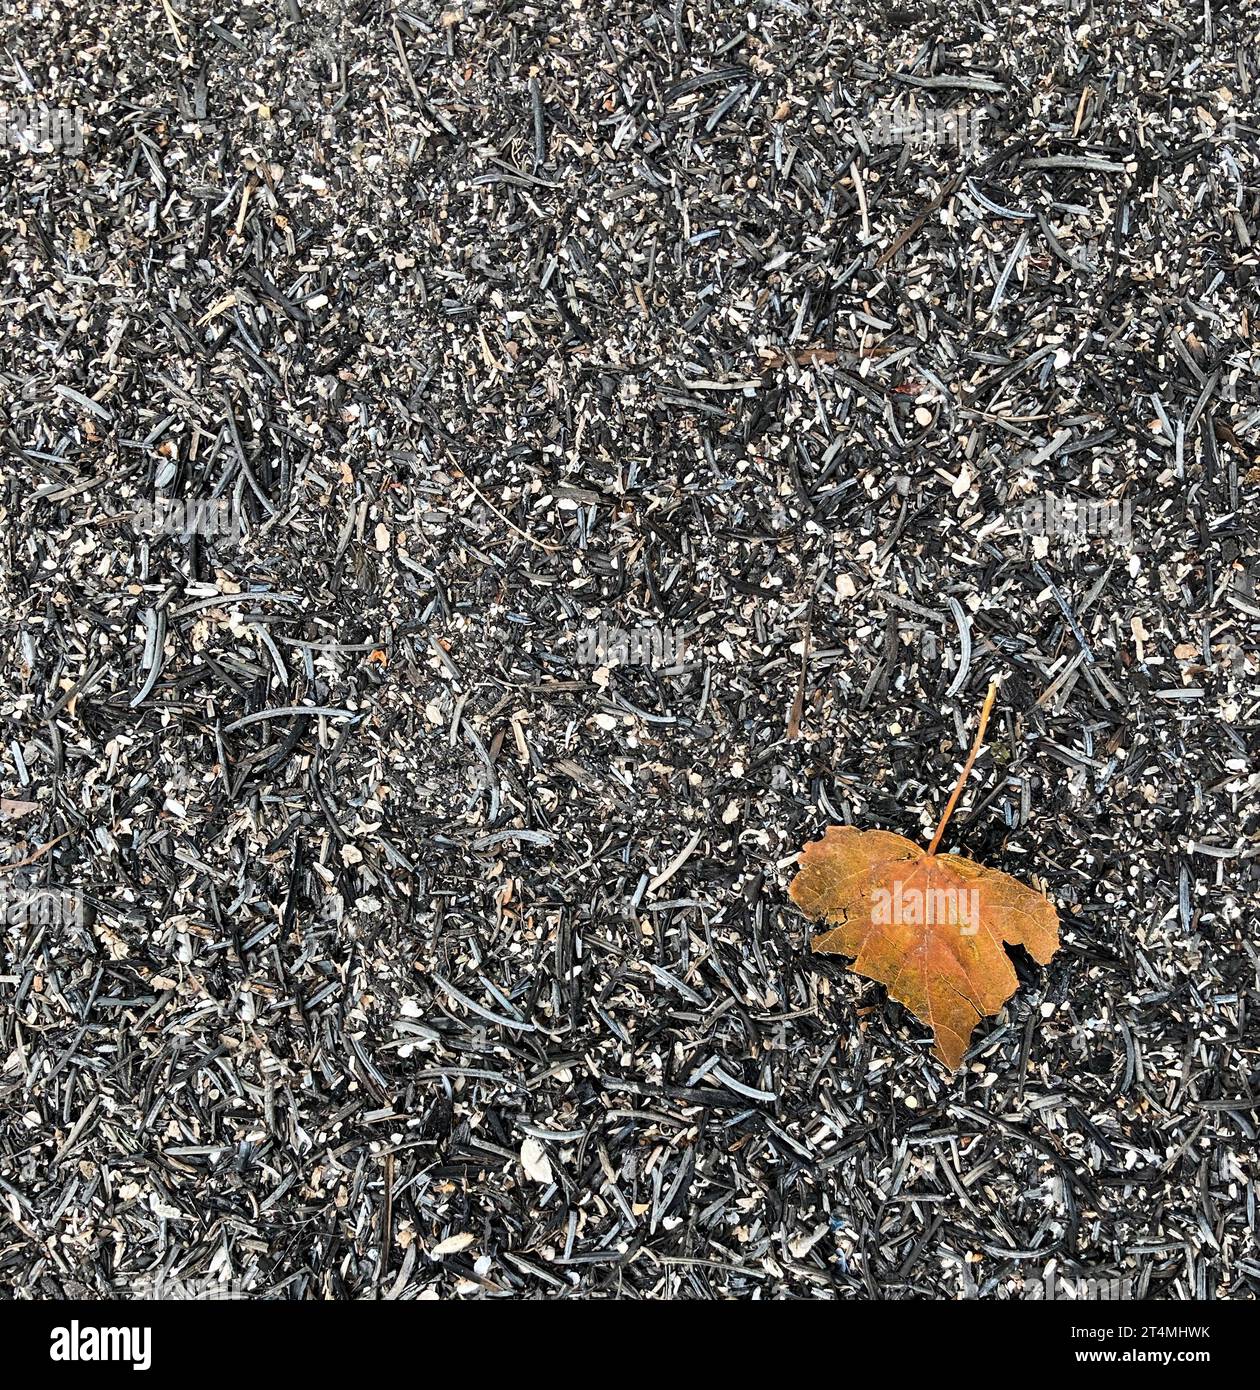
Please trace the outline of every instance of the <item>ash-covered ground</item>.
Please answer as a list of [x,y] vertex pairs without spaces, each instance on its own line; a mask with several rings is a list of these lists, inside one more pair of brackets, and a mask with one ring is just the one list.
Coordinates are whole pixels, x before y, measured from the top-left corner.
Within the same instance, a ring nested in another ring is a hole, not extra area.
[[[0,286],[1,826],[0,1285],[19,1298],[223,1291],[258,1298],[1032,1298],[1059,1279],[1171,1299],[1256,1296],[1258,1019],[1257,494],[1258,23],[1243,7],[1144,4],[502,3],[55,4],[7,0],[0,11]],[[815,956],[786,892],[796,852],[833,822],[929,838],[967,752],[990,678],[999,703],[946,845],[1044,888],[1060,909],[1062,948],[1046,968],[1019,958],[1020,989],[951,1078],[931,1056],[929,1032],[838,958]]]

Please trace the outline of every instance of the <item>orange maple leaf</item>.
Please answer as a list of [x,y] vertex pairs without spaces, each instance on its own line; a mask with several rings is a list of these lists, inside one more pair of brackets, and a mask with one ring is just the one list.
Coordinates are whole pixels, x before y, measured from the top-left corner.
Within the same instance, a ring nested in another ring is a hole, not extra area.
[[959,1066],[979,1019],[994,1014],[1015,993],[1019,983],[1003,943],[1024,946],[1041,965],[1049,961],[1059,946],[1057,912],[1045,896],[1008,875],[957,855],[936,855],[936,848],[980,747],[997,687],[991,684],[982,712],[976,741],[927,851],[899,834],[834,825],[800,855],[800,868],[790,887],[790,896],[807,917],[833,925],[811,939],[811,950],[855,957],[851,970],[884,984],[890,994],[933,1030],[936,1054],[951,1071]]

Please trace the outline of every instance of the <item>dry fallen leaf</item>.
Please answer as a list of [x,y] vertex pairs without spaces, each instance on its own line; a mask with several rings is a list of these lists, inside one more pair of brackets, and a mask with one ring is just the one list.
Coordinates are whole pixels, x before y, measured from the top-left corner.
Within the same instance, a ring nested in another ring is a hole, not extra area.
[[36,812],[41,809],[39,803],[5,798],[0,797],[0,820],[15,819],[22,816]]
[[1046,897],[1010,876],[956,855],[936,855],[936,848],[980,747],[996,687],[990,686],[974,746],[928,850],[893,832],[832,826],[800,855],[800,868],[790,887],[791,898],[811,920],[825,919],[831,926],[811,939],[811,950],[854,956],[853,971],[884,984],[891,995],[934,1031],[937,1056],[952,1070],[958,1068],[979,1019],[994,1014],[1013,995],[1019,984],[1004,944],[1021,945],[1042,965],[1049,961],[1059,946],[1057,913]]

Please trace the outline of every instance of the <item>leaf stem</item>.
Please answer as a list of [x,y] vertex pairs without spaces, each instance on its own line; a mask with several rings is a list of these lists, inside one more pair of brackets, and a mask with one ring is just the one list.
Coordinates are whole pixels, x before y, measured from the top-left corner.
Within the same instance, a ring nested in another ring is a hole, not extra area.
[[979,724],[974,742],[960,776],[949,799],[931,842],[927,852],[929,856],[934,853],[974,764],[983,740],[998,687],[997,681],[991,681],[980,713]]

